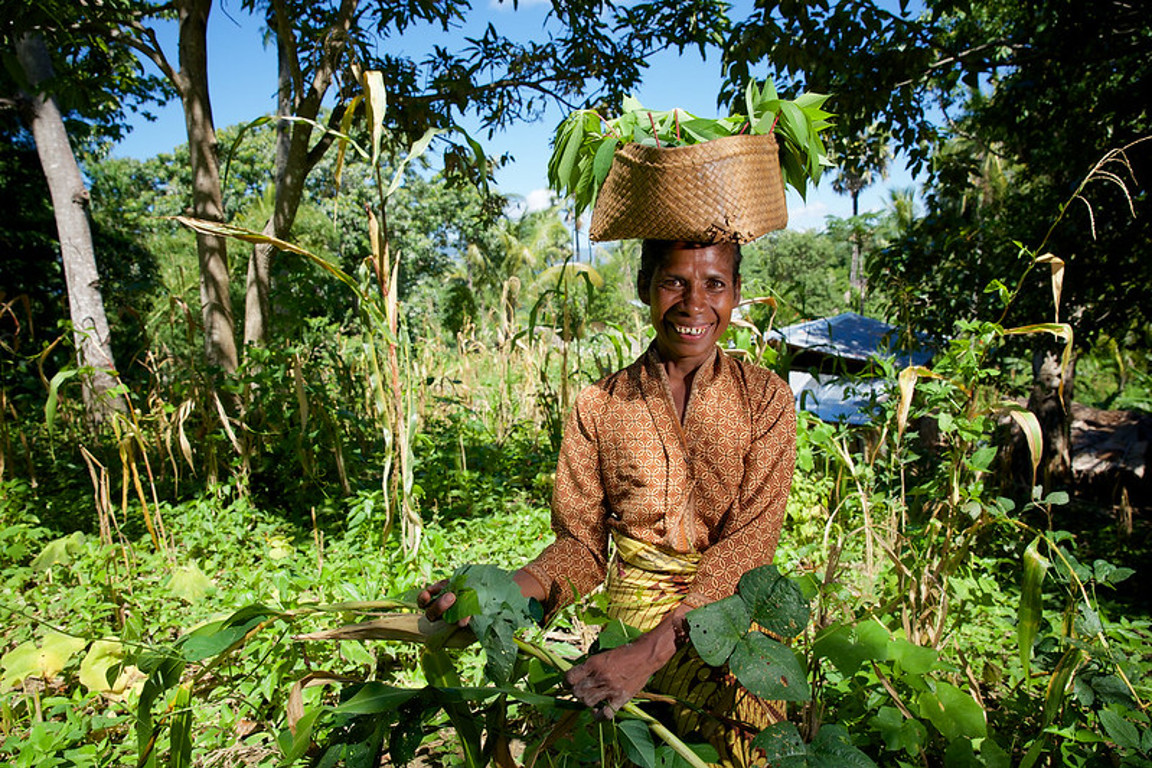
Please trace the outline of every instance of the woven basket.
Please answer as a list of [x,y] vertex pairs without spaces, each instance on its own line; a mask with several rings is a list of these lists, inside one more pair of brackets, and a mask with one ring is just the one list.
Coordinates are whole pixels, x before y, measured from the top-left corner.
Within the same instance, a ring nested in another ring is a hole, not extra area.
[[786,227],[787,211],[775,137],[768,135],[744,135],[721,138],[690,146],[659,148],[629,142],[615,152],[612,166],[595,203],[589,235],[595,241],[637,238],[672,240],[705,243],[728,242],[747,243],[770,231]]

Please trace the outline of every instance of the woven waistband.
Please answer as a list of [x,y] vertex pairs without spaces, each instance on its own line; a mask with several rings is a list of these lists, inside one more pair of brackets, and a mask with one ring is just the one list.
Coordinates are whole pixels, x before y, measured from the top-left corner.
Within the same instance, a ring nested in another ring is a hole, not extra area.
[[629,566],[656,573],[668,574],[693,575],[697,572],[700,554],[696,553],[678,553],[668,549],[634,539],[616,530],[612,530],[612,536],[618,558]]

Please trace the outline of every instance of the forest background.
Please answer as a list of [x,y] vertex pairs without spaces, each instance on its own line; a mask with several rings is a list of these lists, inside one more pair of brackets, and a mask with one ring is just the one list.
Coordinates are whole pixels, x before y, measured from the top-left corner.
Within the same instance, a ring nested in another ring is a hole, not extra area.
[[[95,3],[5,2],[0,170],[4,182],[0,431],[4,640],[0,753],[16,765],[371,763],[379,753],[434,762],[531,761],[544,732],[549,754],[597,763],[614,742],[640,763],[684,760],[626,726],[573,726],[562,699],[540,679],[470,700],[415,647],[328,636],[307,640],[465,562],[515,567],[545,545],[551,475],[564,416],[578,388],[633,359],[646,345],[645,314],[634,302],[635,243],[590,250],[563,205],[529,211],[495,195],[485,135],[560,107],[591,105],[610,117],[624,95],[662,72],[644,66],[669,49],[707,54],[721,72],[719,106],[738,106],[748,78],[773,77],[783,93],[832,93],[834,184],[854,202],[898,159],[924,180],[921,199],[898,190],[883,211],[827,220],[822,230],[776,232],[746,249],[744,316],[725,343],[741,354],[785,373],[790,357],[767,342],[771,328],[852,308],[935,340],[932,367],[899,371],[879,360],[868,373],[891,381],[868,429],[800,420],[800,459],[779,563],[813,607],[793,647],[809,688],[780,754],[815,765],[846,744],[837,764],[1146,765],[1152,752],[1148,715],[1147,488],[1137,478],[1079,485],[1070,461],[1070,403],[1126,412],[1149,410],[1148,104],[1151,28],[1130,3],[786,3],[556,3],[535,39],[507,39],[494,26],[458,36],[467,6],[442,2],[247,2],[226,10],[259,19],[277,53],[277,114],[217,127],[208,88],[210,1]],[[137,160],[109,154],[132,113],[165,97],[180,105],[186,134],[172,152]],[[552,627],[585,652],[595,601]],[[443,42],[426,55],[405,59],[388,42],[432,30]],[[470,686],[487,679],[474,651],[456,661]],[[375,685],[425,694],[356,699]],[[176,24],[178,47],[164,49],[154,30]]]

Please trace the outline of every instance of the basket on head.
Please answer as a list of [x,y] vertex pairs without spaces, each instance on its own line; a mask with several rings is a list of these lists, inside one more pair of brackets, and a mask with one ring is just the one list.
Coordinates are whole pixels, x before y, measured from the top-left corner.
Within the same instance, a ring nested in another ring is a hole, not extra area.
[[772,135],[738,135],[687,146],[663,148],[627,143],[616,151],[610,171],[598,195],[591,220],[590,239],[597,241],[637,238],[709,243],[724,242],[746,243],[787,224],[787,212],[776,141]]

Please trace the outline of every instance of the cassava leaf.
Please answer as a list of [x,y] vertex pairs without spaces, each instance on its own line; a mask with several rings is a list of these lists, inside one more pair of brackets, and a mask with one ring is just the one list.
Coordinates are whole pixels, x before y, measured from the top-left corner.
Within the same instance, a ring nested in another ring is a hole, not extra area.
[[769,564],[752,569],[743,575],[738,583],[737,592],[748,607],[751,618],[765,630],[787,638],[795,637],[807,625],[809,618],[809,606],[798,588],[773,565]]
[[689,612],[686,617],[690,630],[690,637],[694,647],[703,660],[711,666],[719,666],[725,663],[735,647],[751,627],[751,618],[744,600],[738,594],[703,606]]
[[763,698],[790,701],[807,701],[811,695],[804,671],[792,650],[757,630],[749,633],[737,643],[729,659],[729,668],[745,688]]

